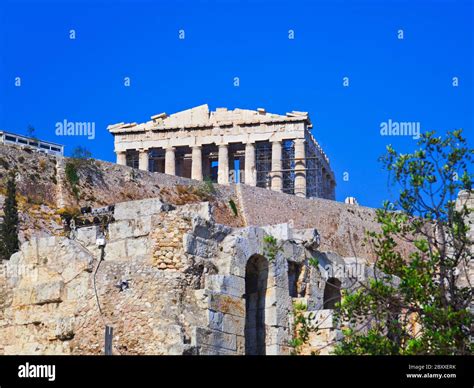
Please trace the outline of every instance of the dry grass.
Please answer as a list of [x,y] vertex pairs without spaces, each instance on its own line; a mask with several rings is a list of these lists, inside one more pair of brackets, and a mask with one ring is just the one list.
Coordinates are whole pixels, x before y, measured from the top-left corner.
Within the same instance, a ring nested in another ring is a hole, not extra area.
[[172,187],[165,187],[160,190],[160,195],[164,202],[169,203],[175,205],[181,205],[206,201],[211,201],[215,199],[213,195],[206,192],[197,186],[176,185]]

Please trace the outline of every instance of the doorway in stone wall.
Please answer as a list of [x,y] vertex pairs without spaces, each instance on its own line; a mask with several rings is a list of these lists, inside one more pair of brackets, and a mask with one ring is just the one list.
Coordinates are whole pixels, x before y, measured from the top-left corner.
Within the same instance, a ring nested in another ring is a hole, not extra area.
[[266,305],[265,301],[267,289],[269,267],[267,259],[260,255],[252,255],[248,261],[246,266],[245,281],[245,294],[246,306],[245,329],[245,355],[266,355],[266,346],[265,339],[266,335],[265,314],[265,309]]
[[336,303],[340,303],[341,299],[341,282],[339,279],[332,277],[327,280],[324,291],[323,302],[323,309],[334,309],[336,304]]

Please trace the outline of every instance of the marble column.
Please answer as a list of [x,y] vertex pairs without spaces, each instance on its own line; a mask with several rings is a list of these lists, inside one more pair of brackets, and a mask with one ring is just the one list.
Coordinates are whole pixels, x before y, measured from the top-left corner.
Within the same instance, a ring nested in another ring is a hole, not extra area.
[[306,197],[306,174],[305,151],[305,139],[294,139],[295,159],[295,183],[294,185],[295,195],[302,197]]
[[148,171],[149,167],[149,153],[148,149],[140,149],[139,152],[139,169],[141,170]]
[[256,166],[255,143],[247,143],[245,149],[245,184],[253,186],[256,186]]
[[273,141],[272,144],[272,164],[271,168],[272,172],[271,173],[271,190],[282,192],[282,162],[281,163],[282,155],[282,145],[281,141]]
[[191,174],[191,178],[197,180],[203,180],[202,161],[202,147],[200,146],[193,146],[192,149],[192,163]]
[[117,151],[116,154],[117,160],[117,164],[122,165],[126,165],[126,151]]
[[176,175],[176,169],[175,152],[175,148],[173,147],[169,147],[171,148],[166,148],[165,155],[165,173],[171,175]]
[[218,158],[218,183],[221,184],[228,184],[229,182],[229,166],[228,149],[228,145],[226,144],[221,144],[223,145],[219,145]]

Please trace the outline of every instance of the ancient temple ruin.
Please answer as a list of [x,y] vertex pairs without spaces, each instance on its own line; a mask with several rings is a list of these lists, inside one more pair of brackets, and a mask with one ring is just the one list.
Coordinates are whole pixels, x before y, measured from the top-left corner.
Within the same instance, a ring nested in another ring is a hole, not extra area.
[[329,163],[329,159],[310,132],[312,125],[307,112],[299,112],[295,111],[282,115],[268,113],[263,109],[251,110],[219,108],[211,112],[206,104],[170,115],[163,113],[151,117],[150,121],[143,123],[120,123],[111,125],[107,128],[114,137],[115,150],[118,164],[125,165],[143,170],[181,176],[198,180],[209,179],[220,184],[239,183],[266,188],[307,198],[316,197],[330,199],[335,199],[335,177]]

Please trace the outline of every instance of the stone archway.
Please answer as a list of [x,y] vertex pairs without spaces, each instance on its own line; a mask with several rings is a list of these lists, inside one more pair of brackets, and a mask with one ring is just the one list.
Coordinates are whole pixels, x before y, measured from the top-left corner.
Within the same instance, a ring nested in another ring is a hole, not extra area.
[[245,328],[245,355],[266,355],[266,345],[265,341],[266,333],[265,316],[266,298],[268,278],[269,268],[267,259],[260,255],[253,255],[247,262],[245,276],[245,297],[246,305]]
[[334,309],[336,304],[341,301],[341,281],[336,278],[332,277],[327,280],[324,291],[323,302],[323,309]]

